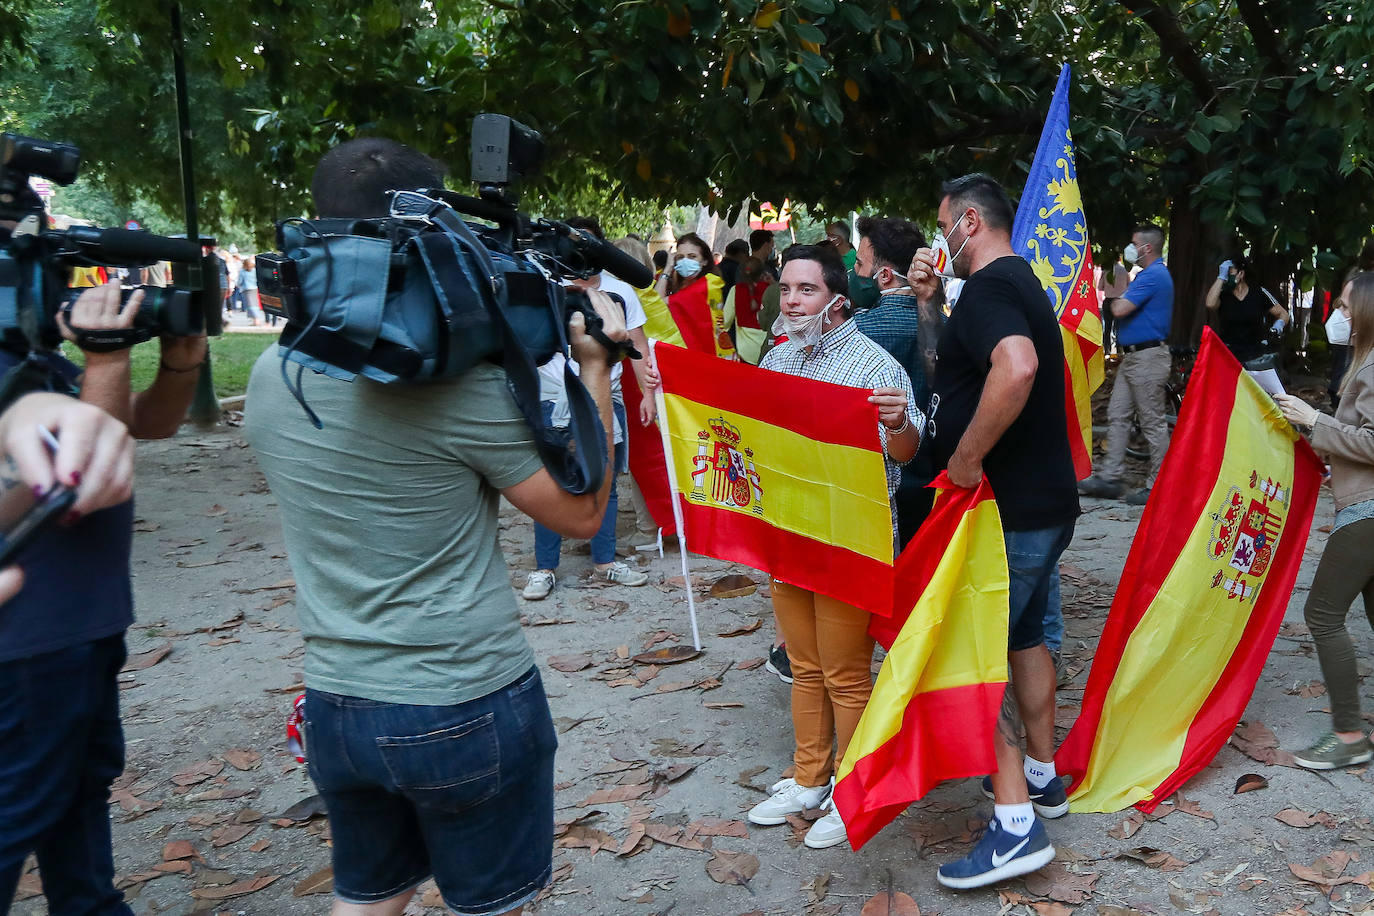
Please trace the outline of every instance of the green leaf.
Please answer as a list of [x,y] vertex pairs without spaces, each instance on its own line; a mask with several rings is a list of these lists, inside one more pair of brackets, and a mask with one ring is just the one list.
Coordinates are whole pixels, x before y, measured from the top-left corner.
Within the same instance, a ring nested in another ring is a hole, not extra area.
[[1210,152],[1212,144],[1208,138],[1197,130],[1194,129],[1187,132],[1185,139],[1199,152],[1205,154]]
[[827,40],[824,32],[816,26],[809,23],[798,23],[793,27],[793,31],[798,39],[816,44],[822,44]]
[[824,15],[833,12],[835,8],[834,0],[798,0],[800,6],[812,12]]

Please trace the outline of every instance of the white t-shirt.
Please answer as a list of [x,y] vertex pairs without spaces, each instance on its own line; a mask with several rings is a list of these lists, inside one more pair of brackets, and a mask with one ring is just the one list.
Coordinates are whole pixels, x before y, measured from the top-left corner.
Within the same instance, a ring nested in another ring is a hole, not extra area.
[[1329,344],[1340,345],[1349,345],[1351,322],[1339,308],[1333,310],[1325,325],[1327,340]]
[[[554,415],[554,426],[566,425],[566,399],[564,395],[563,373],[565,358],[562,354],[557,354],[540,368],[540,401],[554,401],[556,405]],[[603,292],[620,296],[625,303],[627,331],[643,327],[647,321],[647,316],[635,289],[627,283],[603,271],[598,275],[599,289]],[[621,380],[623,365],[618,363],[612,367],[611,378],[612,397],[619,403],[623,403]],[[617,427],[615,441],[622,442],[623,432]],[[575,361],[570,361],[575,374],[580,374],[580,368]]]

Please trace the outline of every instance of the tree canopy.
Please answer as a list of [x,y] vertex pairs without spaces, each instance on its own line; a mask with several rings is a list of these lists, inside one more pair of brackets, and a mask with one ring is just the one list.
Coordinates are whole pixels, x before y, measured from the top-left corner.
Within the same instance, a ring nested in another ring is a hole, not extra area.
[[[479,111],[503,111],[543,130],[550,147],[548,166],[528,189],[526,203],[557,213],[598,206],[602,217],[625,215],[624,228],[649,228],[665,203],[706,202],[724,210],[745,199],[794,199],[832,212],[871,208],[930,221],[942,177],[985,170],[1019,193],[1061,62],[1074,65],[1072,114],[1082,192],[1095,242],[1119,249],[1135,222],[1162,219],[1171,230],[1170,263],[1190,303],[1214,261],[1244,245],[1282,269],[1336,268],[1352,257],[1374,220],[1374,110],[1369,59],[1374,50],[1374,6],[1354,0],[1062,0],[1029,4],[966,0],[524,0],[513,4],[469,0],[317,1],[308,17],[273,0],[244,0],[186,11],[186,34],[202,200],[209,222],[240,219],[261,225],[304,208],[310,168],[323,150],[355,134],[392,135],[450,163],[456,187],[465,178],[469,120]],[[0,19],[4,109],[12,125],[83,144],[96,176],[125,197],[141,193],[176,213],[179,191],[166,0],[25,0],[25,18]]]

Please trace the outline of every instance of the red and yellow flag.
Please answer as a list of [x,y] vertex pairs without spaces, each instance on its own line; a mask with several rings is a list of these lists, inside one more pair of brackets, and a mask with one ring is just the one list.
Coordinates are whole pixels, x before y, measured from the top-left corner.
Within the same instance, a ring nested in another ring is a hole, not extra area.
[[722,342],[720,332],[723,328],[723,279],[717,274],[709,273],[669,296],[668,304],[669,313],[687,349],[727,357],[732,356],[734,351],[727,334]]
[[[872,631],[889,650],[870,699],[839,768],[833,797],[855,851],[938,782],[995,771],[994,731],[1007,679],[1008,601],[1009,579],[1000,517],[989,484],[984,480],[976,490],[942,489],[930,515],[897,561],[897,595],[909,596],[897,606],[909,610],[894,633],[889,625],[897,621],[874,617]],[[951,488],[944,474],[931,486]]]
[[1134,540],[1095,656],[1078,719],[1055,757],[1059,773],[1073,777],[1071,811],[1112,812],[1133,805],[1148,813],[1208,763],[1231,735],[1252,693],[1288,604],[1307,540],[1322,471],[1321,461],[1211,330],[1207,329],[1168,453]]
[[1078,480],[1091,475],[1092,431],[1091,396],[1103,382],[1102,325],[1099,298],[1093,282],[1093,269],[1086,220],[1076,176],[1073,139],[1069,127],[1069,96],[1070,68],[1066,63],[1062,70],[1012,228],[1012,248],[1028,260],[1049,296],[1060,325],[1065,361],[1065,402],[1071,451]]
[[622,386],[627,416],[628,456],[629,469],[646,507],[663,536],[672,536],[677,531],[672,509],[672,498],[661,432],[657,420],[647,428],[639,424],[640,407],[643,397],[634,378],[630,359],[623,362]]
[[883,615],[892,613],[893,541],[890,509],[876,407],[867,400],[870,390],[835,385],[778,373],[659,343],[654,349],[663,384],[660,417],[668,444],[669,482],[679,503],[689,550],[717,558],[744,563],[793,584]]

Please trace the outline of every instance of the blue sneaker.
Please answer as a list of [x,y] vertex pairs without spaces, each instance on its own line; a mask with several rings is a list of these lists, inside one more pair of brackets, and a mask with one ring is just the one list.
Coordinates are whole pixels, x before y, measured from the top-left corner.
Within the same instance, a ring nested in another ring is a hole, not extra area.
[[[1041,816],[1048,819],[1055,819],[1069,812],[1069,806],[1063,780],[1056,775],[1044,788],[1037,788],[1027,780],[1027,786],[1031,801],[1036,812]],[[982,792],[989,800],[994,798],[991,777],[986,775],[982,781]]]
[[977,845],[964,859],[938,867],[937,880],[946,887],[957,889],[972,889],[1033,872],[1050,863],[1054,858],[1055,852],[1039,820],[1035,820],[1028,836],[1017,836],[1004,829],[994,815]]

